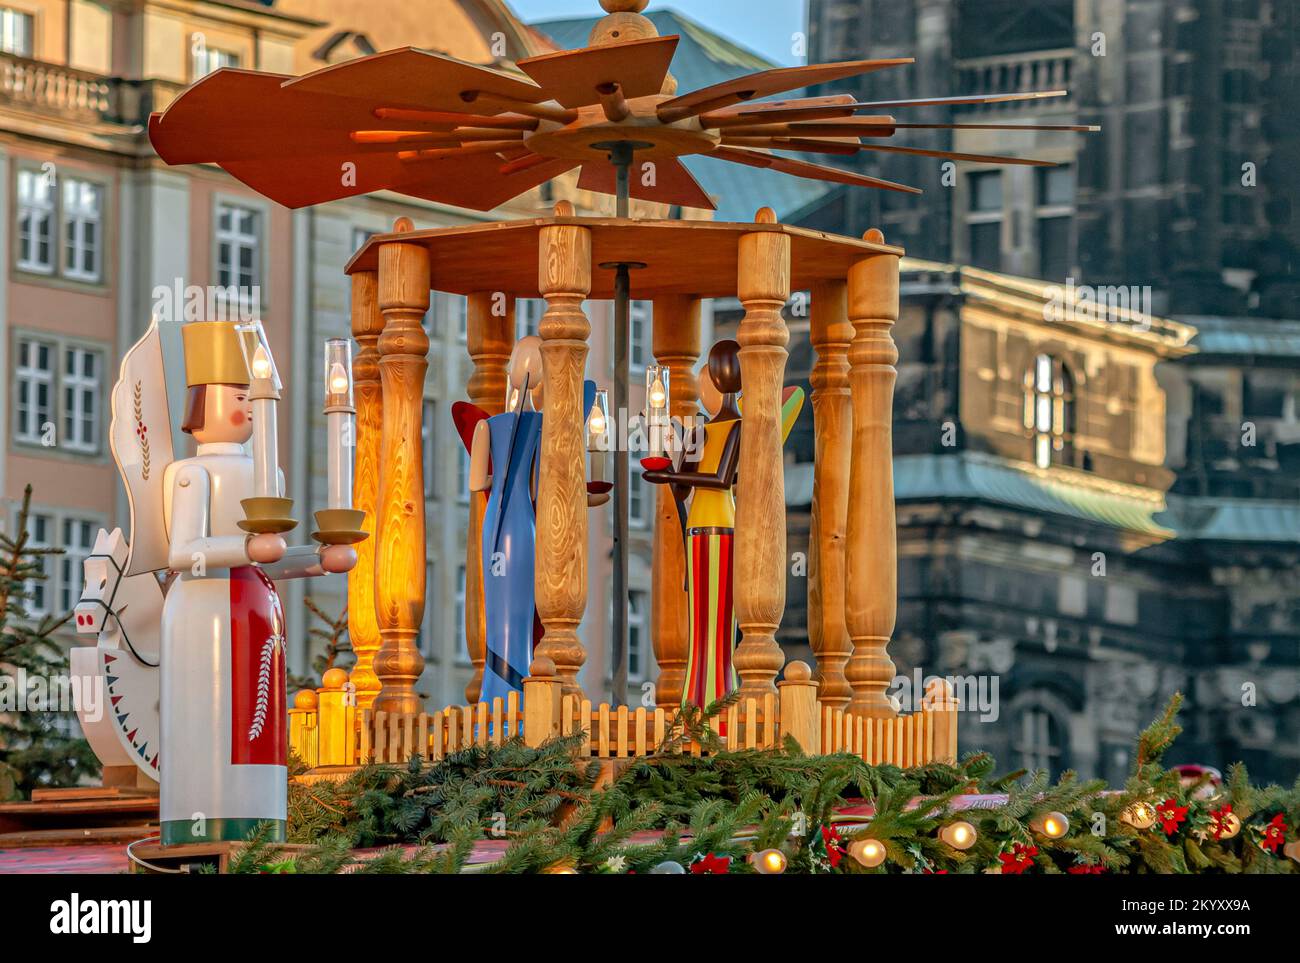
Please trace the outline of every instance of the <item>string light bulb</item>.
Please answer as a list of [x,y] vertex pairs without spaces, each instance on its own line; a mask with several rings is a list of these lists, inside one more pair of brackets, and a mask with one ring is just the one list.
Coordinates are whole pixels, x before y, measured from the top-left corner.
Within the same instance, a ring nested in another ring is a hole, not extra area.
[[939,833],[939,838],[953,849],[960,850],[969,849],[976,842],[978,835],[973,825],[966,821],[960,820],[944,826]]
[[336,362],[331,366],[329,385],[329,393],[339,395],[345,394],[348,391],[349,381],[346,370],[341,363]]
[[1052,811],[1035,818],[1030,825],[1033,830],[1043,836],[1050,839],[1059,839],[1068,833],[1070,826],[1068,818],[1060,812]]
[[664,408],[666,404],[667,398],[661,374],[657,373],[656,374],[649,393],[649,403],[652,409],[658,410]]
[[752,854],[750,858],[750,863],[758,874],[767,875],[775,875],[784,873],[788,864],[785,854],[780,849],[768,849],[763,851]]
[[887,854],[885,845],[878,840],[870,838],[854,840],[847,849],[851,857],[864,866],[870,868],[878,867],[884,862]]
[[251,365],[252,373],[255,378],[260,380],[267,379],[271,376],[272,368],[269,355],[263,345],[258,344],[254,352]]
[[1144,830],[1153,826],[1157,818],[1157,812],[1154,805],[1146,801],[1138,801],[1127,807],[1121,815],[1121,820],[1139,830]]

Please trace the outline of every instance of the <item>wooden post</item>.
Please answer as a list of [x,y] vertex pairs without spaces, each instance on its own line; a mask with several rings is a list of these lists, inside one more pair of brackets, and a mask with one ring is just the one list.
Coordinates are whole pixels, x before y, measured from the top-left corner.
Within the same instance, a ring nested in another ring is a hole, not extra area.
[[[895,626],[897,603],[897,542],[892,466],[892,405],[898,355],[891,332],[899,310],[899,257],[885,254],[866,257],[851,267],[848,280],[848,309],[855,333],[849,352],[853,423],[846,563],[846,619],[854,650],[845,673],[853,692],[849,708],[854,714],[868,718],[891,718],[897,715],[885,695],[896,669],[886,650]],[[865,235],[867,242],[884,243],[883,233],[874,228]]]
[[317,765],[326,766],[355,764],[356,710],[355,699],[346,686],[348,675],[346,671],[336,667],[326,671],[322,678],[322,687],[318,690]]
[[[746,311],[738,332],[744,401],[737,486],[733,588],[735,613],[743,638],[734,656],[743,698],[761,699],[767,693],[775,694],[774,680],[784,661],[775,634],[784,613],[786,581],[786,534],[781,423],[782,391],[789,333],[781,312],[789,296],[791,244],[788,234],[760,231],[743,235],[739,242],[738,295]],[[759,224],[776,224],[776,215],[765,207],[755,216]]]
[[853,651],[845,619],[845,546],[848,511],[852,415],[847,352],[855,332],[847,317],[846,283],[828,281],[812,288],[811,342],[818,354],[811,376],[815,439],[814,478],[809,544],[808,590],[808,629],[811,646],[817,661],[818,697],[823,704],[841,708],[848,704],[852,692],[844,675],[844,668]]
[[523,680],[524,738],[526,746],[536,748],[561,733],[562,683],[555,674],[555,664],[547,657],[538,657],[531,663],[529,676]]
[[[467,304],[467,351],[475,367],[467,385],[469,400],[491,416],[504,412],[507,383],[507,365],[514,340],[515,324],[515,299],[500,292],[479,292],[469,296]],[[466,551],[465,598],[465,637],[474,672],[465,689],[467,704],[479,702],[485,657],[486,629],[483,605],[482,543],[482,527],[486,509],[486,499],[481,493],[471,493]]]
[[[425,606],[426,562],[423,468],[421,434],[423,397],[429,341],[422,322],[429,305],[430,267],[426,248],[401,241],[382,244],[379,251],[379,304],[385,323],[378,341],[383,402],[375,576],[381,646],[373,664],[382,688],[372,707],[378,712],[417,714],[422,709],[414,686],[425,665],[416,641]],[[398,218],[394,233],[410,232],[412,225],[408,218]]]
[[295,694],[293,708],[288,710],[289,734],[289,749],[295,754],[310,768],[318,766],[318,697],[316,691],[304,688]]
[[946,680],[937,678],[930,681],[926,689],[923,710],[930,715],[930,723],[934,732],[933,755],[929,762],[940,762],[955,763],[957,759],[957,714],[959,706],[952,687]]
[[[582,695],[577,676],[587,656],[577,633],[585,610],[587,594],[587,551],[586,456],[584,436],[583,385],[590,325],[581,308],[591,284],[591,237],[589,229],[574,225],[552,225],[539,231],[539,291],[548,303],[541,325],[544,387],[537,508],[535,602],[545,633],[535,655],[551,659],[566,694]],[[555,205],[556,217],[573,217],[573,204],[564,200]]]
[[820,716],[818,700],[818,683],[811,678],[811,671],[805,662],[793,661],[786,666],[783,680],[778,684],[780,701],[779,720],[780,745],[784,744],[786,736],[792,736],[806,755],[820,754]]
[[[686,559],[676,500],[669,485],[657,485],[655,524],[652,563],[652,595],[651,632],[658,673],[655,689],[655,703],[667,711],[678,708],[681,703],[689,645],[689,614],[688,595],[685,587]],[[697,385],[694,370],[700,354],[700,300],[685,296],[664,296],[654,300],[653,319],[653,349],[657,362],[670,368],[670,415],[680,417],[695,416],[699,410]]]
[[374,660],[381,643],[376,607],[375,578],[375,555],[377,540],[376,514],[383,404],[379,373],[377,342],[385,324],[378,304],[378,277],[376,272],[358,272],[352,276],[351,315],[352,334],[360,347],[353,368],[356,415],[355,457],[353,503],[355,509],[366,512],[362,528],[371,536],[356,545],[358,561],[348,577],[348,616],[349,638],[356,657],[350,676],[358,704],[364,710],[372,705],[382,686],[374,670]]

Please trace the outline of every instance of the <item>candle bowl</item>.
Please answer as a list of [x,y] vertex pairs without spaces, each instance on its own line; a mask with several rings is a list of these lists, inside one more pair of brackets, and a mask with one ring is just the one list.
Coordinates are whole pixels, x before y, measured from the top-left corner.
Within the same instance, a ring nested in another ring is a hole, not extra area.
[[293,503],[293,499],[274,497],[251,497],[240,500],[245,512],[245,519],[237,523],[242,530],[255,534],[281,534],[292,530],[298,525],[297,521],[289,516]]
[[586,487],[588,495],[599,495],[608,494],[613,488],[613,483],[605,481],[588,481]]
[[365,511],[351,509],[324,509],[314,513],[318,531],[312,532],[312,537],[321,544],[330,545],[345,545],[358,543],[369,537],[369,533],[361,530],[365,517]]
[[670,458],[665,456],[649,456],[641,458],[640,462],[642,468],[647,471],[661,471],[665,470],[671,466],[672,462]]

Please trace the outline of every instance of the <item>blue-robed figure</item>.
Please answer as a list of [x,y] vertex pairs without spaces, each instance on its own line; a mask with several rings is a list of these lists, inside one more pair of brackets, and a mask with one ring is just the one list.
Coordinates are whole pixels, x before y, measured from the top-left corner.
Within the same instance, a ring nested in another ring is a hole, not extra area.
[[[486,630],[485,659],[480,701],[489,702],[498,697],[505,701],[511,691],[522,694],[523,680],[528,674],[537,633],[534,592],[535,562],[535,501],[543,415],[537,409],[542,391],[540,337],[521,338],[511,355],[507,411],[480,421],[475,428],[471,449],[470,489],[489,492],[482,532],[483,592]],[[594,400],[595,384],[589,381],[584,384],[584,418]]]

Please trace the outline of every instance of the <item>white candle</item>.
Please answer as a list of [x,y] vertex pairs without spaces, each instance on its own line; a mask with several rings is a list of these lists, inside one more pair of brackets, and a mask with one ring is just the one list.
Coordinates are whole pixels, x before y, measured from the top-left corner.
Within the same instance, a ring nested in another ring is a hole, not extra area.
[[650,457],[663,457],[667,452],[668,440],[664,437],[668,423],[669,397],[669,368],[652,363],[646,367],[646,417]]
[[354,426],[355,412],[353,398],[351,342],[345,339],[329,339],[325,345],[325,412],[327,423],[327,507],[331,509],[350,509],[352,505],[354,458]]
[[250,375],[250,397],[253,409],[253,425],[254,497],[279,497],[278,443],[277,432],[277,405],[281,385],[264,329],[259,319],[236,326]]

